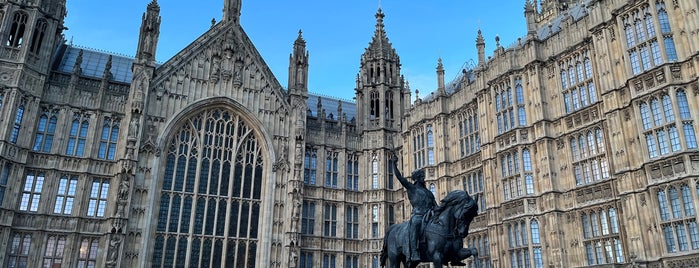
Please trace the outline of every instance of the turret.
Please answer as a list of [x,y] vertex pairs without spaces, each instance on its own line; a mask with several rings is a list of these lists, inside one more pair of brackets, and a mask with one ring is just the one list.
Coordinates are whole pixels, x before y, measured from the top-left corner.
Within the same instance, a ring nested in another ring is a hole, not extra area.
[[375,31],[372,40],[361,57],[359,74],[356,92],[358,118],[359,122],[358,129],[369,130],[375,130],[383,128],[398,129],[400,119],[403,113],[403,108],[401,104],[403,100],[403,89],[404,83],[400,73],[400,59],[387,36],[384,27],[384,14],[380,8],[375,15],[376,21]]
[[446,91],[444,77],[445,72],[441,57],[438,60],[438,64],[436,70],[438,79],[438,85],[437,92],[438,96],[446,96]]
[[294,41],[293,51],[289,58],[289,64],[288,87],[290,93],[305,96],[308,94],[308,70],[309,66],[308,62],[309,54],[306,48],[306,43],[302,36],[302,31],[299,30],[297,39]]
[[476,45],[478,53],[478,64],[479,66],[483,64],[485,64],[485,42],[481,31],[479,28],[478,33],[478,35],[476,41]]
[[535,2],[531,2],[530,0],[526,0],[525,6],[524,9],[524,13],[526,21],[528,35],[529,39],[535,37],[536,31],[536,18],[538,14],[536,9]]
[[142,17],[142,24],[140,29],[139,40],[136,57],[136,62],[145,64],[151,67],[155,67],[155,59],[157,44],[158,43],[161,18],[159,15],[160,8],[156,0],[152,0],[152,2],[148,4],[147,10]]

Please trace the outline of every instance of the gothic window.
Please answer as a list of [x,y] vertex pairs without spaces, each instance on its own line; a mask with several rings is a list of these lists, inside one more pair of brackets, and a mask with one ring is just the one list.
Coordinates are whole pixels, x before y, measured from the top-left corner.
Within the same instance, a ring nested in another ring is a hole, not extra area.
[[523,94],[523,90],[521,78],[517,78],[515,81],[515,88],[517,99],[516,97],[517,102],[518,112],[517,111],[518,117],[518,125],[521,126],[525,126],[527,125],[526,118],[525,103]]
[[[593,78],[593,70],[588,50],[583,50],[560,62],[562,89],[564,105],[567,114],[589,106],[597,102],[597,95]],[[569,70],[566,76],[566,69]]]
[[458,119],[459,133],[460,151],[460,155],[463,157],[476,153],[480,151],[480,138],[479,133],[478,118],[471,109],[470,109],[465,112],[459,114]]
[[35,54],[39,54],[41,48],[44,40],[47,23],[45,20],[41,19],[39,20],[38,20],[34,29],[30,46],[30,52],[34,53]]
[[38,212],[39,204],[45,179],[45,174],[31,171],[27,174],[23,189],[20,203],[19,210],[23,211]]
[[424,128],[420,127],[412,131],[413,141],[413,153],[414,169],[418,169],[424,167],[426,164],[425,136]]
[[307,234],[311,235],[314,234],[315,218],[315,202],[308,201],[304,201],[303,203],[302,216],[302,234]]
[[[528,244],[528,234],[531,230],[527,226],[526,221],[517,221],[506,224],[508,227],[509,250],[510,260],[510,267],[519,268],[532,267],[532,262],[531,264],[532,257],[530,252],[537,249],[541,249],[540,245]],[[539,268],[544,266],[538,266],[538,263],[534,263],[535,267]],[[537,256],[533,256],[535,261]]]
[[30,248],[32,239],[30,234],[22,233],[15,233],[10,236],[9,246],[8,244],[6,257],[7,259],[7,267],[27,267]]
[[359,210],[357,206],[347,206],[345,215],[346,219],[346,238],[351,239],[359,239]]
[[323,257],[323,268],[336,268],[336,255],[334,254],[324,254]]
[[610,178],[609,166],[605,149],[606,147],[601,127],[594,127],[593,129],[585,130],[578,134],[573,134],[570,140],[571,152],[571,156],[573,164],[573,170],[576,186],[585,185]]
[[300,255],[301,255],[299,261],[300,259],[300,268],[313,268],[313,253],[304,251],[302,251]]
[[19,11],[14,13],[11,28],[6,42],[6,46],[18,48],[22,46],[24,42],[24,35],[26,28],[26,26],[28,15],[23,12]]
[[89,125],[88,117],[84,117],[76,113],[72,122],[69,134],[67,147],[66,148],[66,155],[79,157],[83,156]]
[[433,193],[432,194],[436,196],[437,195],[436,190],[436,185],[433,183],[432,182],[429,186],[429,190]]
[[371,120],[378,119],[380,116],[380,110],[379,112],[380,106],[380,101],[379,92],[374,90],[370,92],[370,118]]
[[327,151],[326,154],[327,155],[326,159],[325,186],[331,188],[338,188],[338,152]]
[[394,163],[393,157],[389,155],[387,155],[386,165],[387,177],[386,175],[387,181],[387,189],[393,189],[394,187],[394,179],[395,181],[394,175],[394,171],[392,167],[393,167]]
[[585,245],[587,265],[596,265],[610,263],[624,263],[624,259],[622,243],[620,239],[618,219],[615,208],[610,206],[596,208],[581,212],[582,225],[583,229],[583,244]]
[[430,166],[435,164],[434,146],[434,134],[431,125],[427,125],[427,145],[428,165],[430,165]]
[[4,198],[5,193],[7,189],[7,185],[10,175],[12,168],[12,164],[8,162],[6,162],[2,165],[2,169],[0,172],[0,207],[2,206]]
[[[673,61],[677,60],[677,56],[672,33],[664,1],[656,1],[655,12],[647,5],[641,7],[633,10],[623,16],[622,22],[624,26],[628,54],[631,62],[631,70],[634,75],[653,68],[664,63],[663,55],[667,61]],[[659,25],[661,32],[660,36],[656,35],[655,25]],[[661,52],[661,48],[659,43],[663,43],[664,49],[664,53]]]
[[82,238],[81,242],[77,261],[78,263],[77,267],[96,267],[97,259],[99,248],[99,238]]
[[389,90],[385,92],[386,99],[385,102],[385,111],[386,115],[385,119],[388,120],[393,120],[394,118],[393,98],[393,92]]
[[657,199],[660,216],[662,232],[665,240],[665,246],[668,253],[678,252],[699,249],[699,230],[697,227],[696,217],[692,195],[689,185],[685,183],[676,185],[663,186],[657,190]]
[[472,267],[476,266],[474,262],[478,262],[478,267],[491,268],[492,266],[490,259],[490,255],[487,232],[481,232],[483,233],[469,234],[467,241],[466,240],[467,247],[472,248],[476,248],[479,254],[477,260],[474,260],[474,258],[469,258],[464,261],[468,267]]
[[346,168],[347,174],[347,182],[346,180],[348,190],[357,191],[359,190],[358,185],[359,179],[359,175],[358,156],[354,155],[348,154],[348,159]]
[[[520,151],[515,150],[506,152],[500,156],[501,172],[503,180],[503,188],[505,200],[515,199],[527,195],[533,195],[535,192],[534,180],[532,170],[531,155],[528,148],[524,148]],[[520,165],[524,167],[524,169],[520,170]],[[521,153],[522,157],[518,157]]]
[[91,189],[87,211],[87,217],[104,217],[106,209],[107,200],[109,188],[109,181],[106,179],[100,179],[94,178],[91,185]]
[[100,159],[114,160],[116,151],[117,140],[119,135],[119,121],[111,118],[105,118],[101,134],[99,146],[98,157]]
[[316,180],[317,158],[317,154],[315,149],[308,147],[306,150],[304,161],[304,184],[309,185],[316,185]]
[[379,187],[379,176],[378,174],[379,170],[378,166],[379,168],[378,160],[376,156],[373,156],[372,159],[372,189],[378,189]]
[[76,176],[69,177],[65,175],[60,178],[53,212],[56,214],[71,215],[75,199],[78,180]]
[[463,186],[465,191],[467,191],[470,196],[474,198],[478,197],[479,205],[478,203],[479,212],[485,212],[487,207],[486,202],[486,198],[484,194],[484,189],[483,172],[479,170],[479,171],[468,174],[464,177]]
[[326,204],[325,206],[324,219],[324,236],[329,237],[336,237],[337,235],[337,205],[333,204]]
[[[264,155],[256,132],[234,111],[219,106],[205,109],[183,120],[167,140],[164,153],[164,168],[157,215],[157,222],[154,248],[164,250],[154,252],[152,261],[156,267],[172,267],[190,260],[189,267],[211,266],[218,267],[255,267],[259,240],[259,227],[262,216],[262,190],[264,174]],[[306,201],[302,208],[302,231],[308,232],[314,223],[315,205]],[[311,169],[307,166],[304,180]],[[315,154],[310,147],[305,152]]]
[[[516,123],[515,118],[515,113],[518,113],[519,107],[523,107],[524,103],[515,103],[513,100],[513,93],[509,82],[502,82],[494,87],[495,91],[496,105],[496,115],[498,127],[498,135],[514,129]],[[515,81],[521,84],[521,80],[519,78]]]
[[52,147],[54,135],[57,123],[57,116],[46,113],[43,113],[40,118],[38,123],[37,128],[33,150],[39,152],[50,152]]
[[372,230],[372,238],[377,238],[379,235],[379,229],[378,231],[379,225],[379,209],[378,205],[373,205],[372,208],[371,222]]
[[[693,127],[693,122],[686,95],[684,89],[679,89],[674,92],[676,98],[674,102],[670,96],[673,92],[667,93],[663,93],[659,96],[652,96],[647,100],[642,100],[639,104],[639,110],[643,124],[644,136],[648,150],[648,157],[654,158],[683,150],[683,142],[684,144],[684,149],[697,149],[696,134]],[[681,132],[685,135],[680,136],[678,128],[680,124],[682,128]]]
[[49,235],[47,240],[45,246],[44,254],[42,263],[44,267],[61,267],[63,262],[63,258],[66,242],[66,237],[61,235]]
[[359,256],[355,255],[346,255],[345,260],[345,268],[359,268],[359,264],[358,259],[359,261]]
[[24,100],[22,100],[16,112],[13,124],[13,127],[10,138],[10,142],[16,144],[19,136],[19,132],[23,120],[23,116],[25,108],[25,104]]

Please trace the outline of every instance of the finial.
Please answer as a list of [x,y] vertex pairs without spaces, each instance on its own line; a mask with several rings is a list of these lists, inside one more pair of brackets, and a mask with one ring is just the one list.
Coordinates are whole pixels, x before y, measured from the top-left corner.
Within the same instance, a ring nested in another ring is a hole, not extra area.
[[299,29],[298,34],[298,38],[302,38],[302,31],[303,30]]
[[113,59],[112,55],[109,55],[105,67],[103,74],[103,78],[106,78],[107,80],[111,79],[112,57]]
[[443,70],[443,65],[441,57],[441,55],[438,59],[438,64],[437,69],[439,70]]
[[216,19],[214,18],[212,18],[211,23],[211,27],[214,27],[216,23]]
[[496,43],[496,47],[500,47],[500,40],[499,35],[496,35],[495,39]]
[[73,73],[78,74],[80,74],[82,70],[81,67],[81,66],[83,59],[83,55],[84,51],[81,49],[79,52],[75,62],[75,64],[73,68]]
[[153,9],[157,9],[158,11],[160,10],[159,3],[158,5],[157,0],[152,0],[150,4],[149,2],[147,9],[151,10]]

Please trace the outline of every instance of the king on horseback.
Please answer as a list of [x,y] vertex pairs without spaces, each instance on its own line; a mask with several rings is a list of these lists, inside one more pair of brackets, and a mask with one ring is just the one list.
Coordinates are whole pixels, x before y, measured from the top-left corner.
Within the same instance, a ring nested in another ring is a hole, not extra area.
[[432,211],[438,206],[433,193],[426,188],[424,171],[421,168],[412,173],[413,184],[403,177],[397,166],[397,155],[394,153],[392,158],[393,170],[396,177],[406,190],[410,203],[413,208],[412,210],[409,224],[410,228],[409,238],[410,244],[409,246],[410,250],[409,262],[419,262],[421,258],[419,248],[421,230],[422,224],[426,217],[429,217]]

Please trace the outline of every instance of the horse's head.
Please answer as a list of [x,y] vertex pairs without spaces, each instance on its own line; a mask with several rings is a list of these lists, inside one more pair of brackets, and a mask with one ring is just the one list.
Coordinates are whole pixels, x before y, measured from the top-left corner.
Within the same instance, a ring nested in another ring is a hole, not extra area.
[[462,190],[451,191],[441,202],[441,206],[437,209],[437,212],[445,211],[449,211],[451,219],[449,222],[451,222],[450,227],[454,235],[464,238],[468,234],[468,230],[470,223],[476,216],[478,211],[477,198],[475,199],[471,198],[468,193]]
[[456,211],[454,215],[456,219],[455,234],[460,237],[466,237],[468,234],[470,224],[473,219],[477,216],[478,210],[478,198],[472,198],[467,195],[467,198],[460,202],[459,207]]

